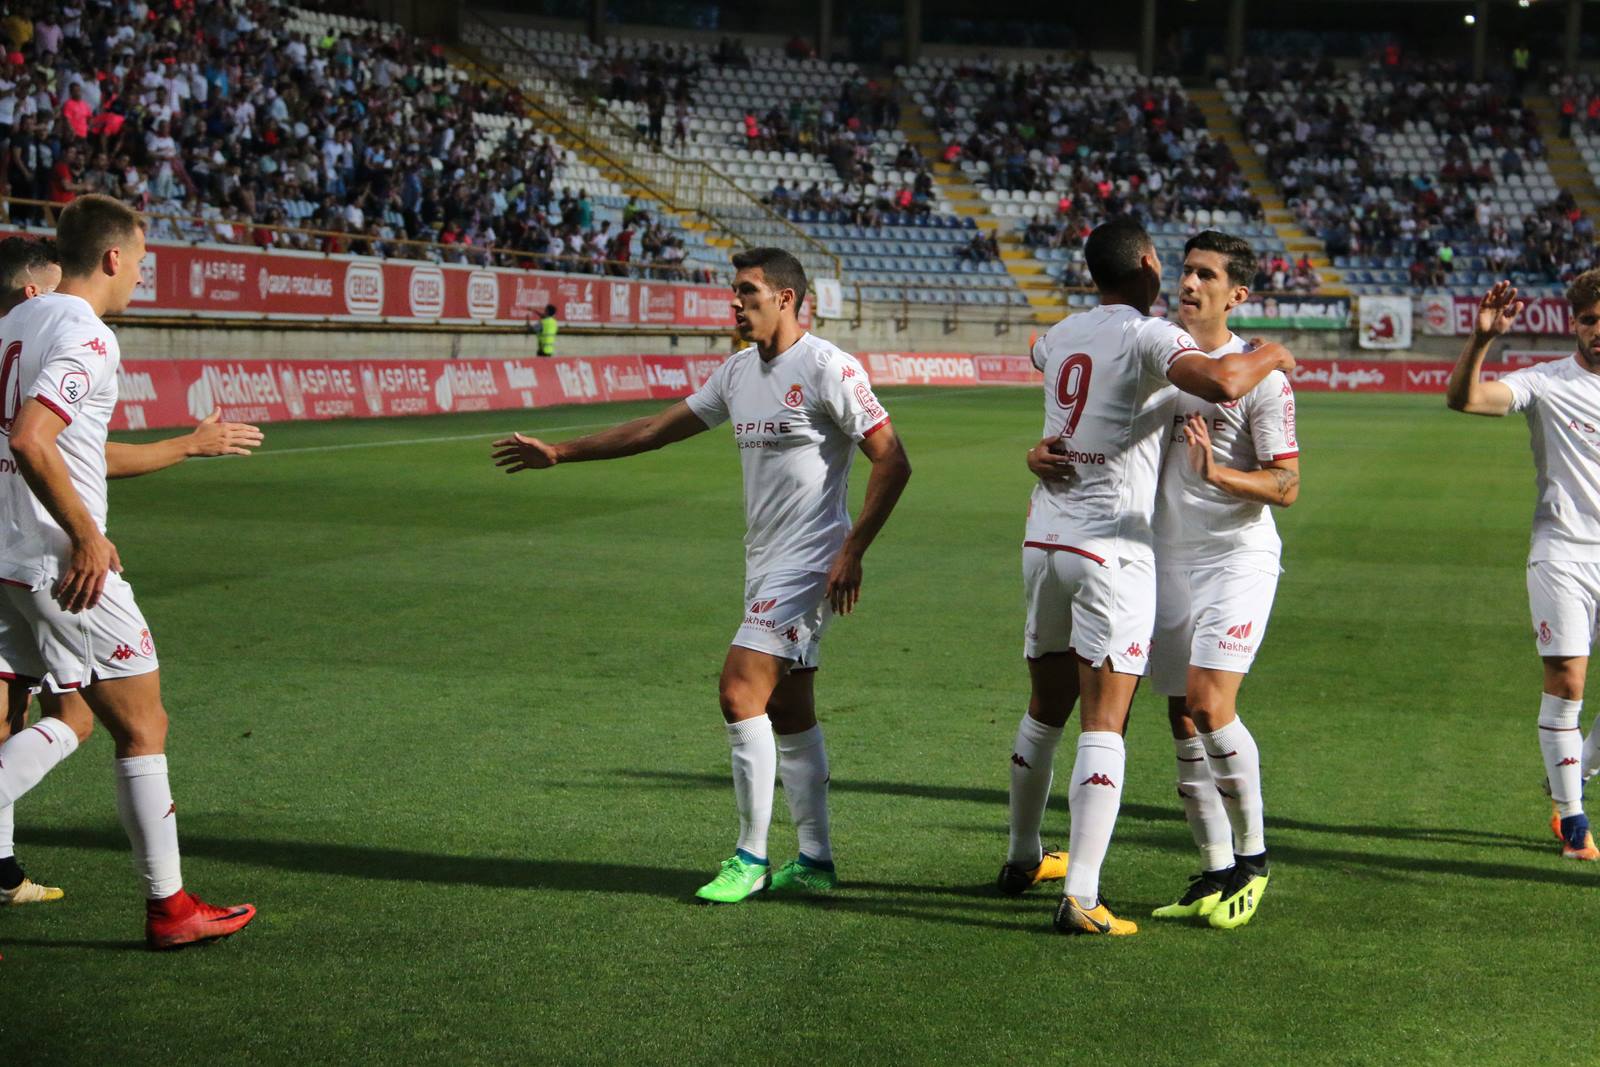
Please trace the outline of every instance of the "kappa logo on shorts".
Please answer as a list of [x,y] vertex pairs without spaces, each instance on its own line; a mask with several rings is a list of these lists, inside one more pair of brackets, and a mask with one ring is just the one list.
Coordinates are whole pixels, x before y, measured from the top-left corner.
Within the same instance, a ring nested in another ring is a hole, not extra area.
[[1546,621],[1541,620],[1538,626],[1537,634],[1538,640],[1541,644],[1549,645],[1553,640],[1553,634]]
[[119,662],[134,658],[137,654],[134,649],[125,644],[119,644],[111,654],[111,658]]
[[1096,772],[1079,784],[1086,785],[1096,785],[1115,788],[1115,783],[1106,775],[1100,772]]
[[1226,632],[1229,637],[1242,641],[1249,637],[1253,627],[1253,623],[1248,621],[1244,623],[1229,627]]
[[1144,658],[1145,652],[1139,643],[1135,642],[1130,645],[1123,655],[1134,658]]
[[784,635],[789,642],[798,643],[800,639],[800,635],[796,627],[791,626],[785,630]]
[[749,610],[753,614],[762,614],[770,610],[777,604],[777,598],[765,600],[759,600],[752,603]]

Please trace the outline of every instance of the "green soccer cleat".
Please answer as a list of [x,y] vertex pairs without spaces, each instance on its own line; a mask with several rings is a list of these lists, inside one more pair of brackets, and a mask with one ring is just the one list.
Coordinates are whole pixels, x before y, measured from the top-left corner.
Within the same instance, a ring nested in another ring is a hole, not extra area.
[[1269,870],[1265,862],[1258,865],[1237,859],[1220,899],[1208,914],[1207,921],[1211,927],[1219,929],[1234,929],[1248,923],[1256,912],[1269,881]]
[[716,878],[696,891],[695,896],[707,902],[729,904],[738,903],[768,887],[770,866],[764,862],[754,862],[737,853],[722,863]]
[[1153,918],[1171,919],[1204,918],[1212,912],[1221,899],[1231,873],[1230,868],[1216,871],[1206,871],[1192,877],[1186,892],[1175,902],[1155,909],[1152,913]]
[[797,858],[786,864],[772,876],[770,890],[774,892],[815,893],[828,893],[838,887],[838,877],[834,870],[812,866]]

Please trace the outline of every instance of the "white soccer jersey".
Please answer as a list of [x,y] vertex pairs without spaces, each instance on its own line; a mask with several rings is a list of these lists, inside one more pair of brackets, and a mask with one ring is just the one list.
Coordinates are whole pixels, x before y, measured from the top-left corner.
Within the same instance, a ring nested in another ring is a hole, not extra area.
[[[23,401],[34,397],[68,423],[57,439],[75,490],[99,528],[104,532],[107,512],[105,447],[109,422],[117,402],[117,371],[121,356],[116,337],[81,297],[56,293],[27,300],[0,321],[0,429],[8,435]],[[0,550],[0,578],[38,588],[60,576],[70,555],[70,540],[15,471],[14,462],[0,483],[0,513],[4,543]]]
[[[1212,442],[1215,462],[1239,470],[1256,470],[1266,463],[1298,456],[1293,389],[1286,375],[1274,370],[1246,396],[1223,405],[1180,392],[1171,422],[1172,433],[1162,469],[1155,521],[1156,551],[1163,561],[1192,562],[1212,561],[1240,552],[1262,552],[1277,557],[1282,549],[1269,505],[1238,499],[1207,483],[1190,465],[1182,426],[1191,413],[1204,417]],[[1208,354],[1213,358],[1247,350],[1244,340],[1231,333],[1228,342]]]
[[1074,551],[1097,560],[1153,558],[1152,520],[1162,449],[1177,391],[1165,377],[1173,361],[1185,354],[1201,354],[1187,333],[1171,321],[1144,316],[1129,305],[1103,305],[1060,321],[1033,346],[1033,364],[1045,374],[1045,437],[1059,437],[1075,473],[1066,483],[1040,481],[1032,492],[1025,545]]
[[1531,433],[1538,493],[1531,540],[1529,561],[1559,560],[1600,563],[1600,376],[1584,369],[1574,356],[1521,369],[1498,379],[1513,391],[1512,411],[1525,411]]
[[807,332],[799,341],[767,363],[754,346],[734,353],[686,403],[709,428],[731,420],[742,463],[747,529],[745,541],[747,580],[774,571],[828,571],[850,528],[846,494],[854,446],[889,421],[857,359]]

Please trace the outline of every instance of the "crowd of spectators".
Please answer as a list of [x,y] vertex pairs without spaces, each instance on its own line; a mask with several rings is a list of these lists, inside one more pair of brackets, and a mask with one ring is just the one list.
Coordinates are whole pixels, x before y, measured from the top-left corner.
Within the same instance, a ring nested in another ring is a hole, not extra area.
[[[581,226],[580,196],[560,191],[563,156],[548,140],[514,124],[489,132],[474,122],[474,113],[521,114],[516,92],[448,78],[441,49],[382,31],[319,36],[290,30],[290,9],[262,0],[68,0],[63,5],[14,3],[0,23],[6,54],[0,69],[0,194],[60,204],[90,190],[116,196],[155,216],[182,216],[186,221],[152,218],[152,237],[511,264],[547,264],[559,237],[565,254],[579,246],[591,261],[601,228]],[[647,218],[628,234],[641,236],[630,256],[676,273],[683,247]],[[20,224],[46,221],[52,209],[11,203],[10,219]],[[604,258],[630,259],[614,244]],[[405,244],[409,240],[438,243],[439,249]]]
[[1224,143],[1206,135],[1203,116],[1181,91],[1149,85],[1122,91],[1089,84],[1097,69],[1087,56],[1032,65],[1003,67],[979,60],[958,68],[930,92],[935,124],[945,136],[944,158],[950,162],[973,160],[987,164],[987,183],[997,190],[1043,191],[1058,199],[1059,215],[1078,214],[1092,221],[1132,212],[1148,220],[1163,221],[1199,210],[1237,211],[1247,218],[1260,218],[1261,208]]

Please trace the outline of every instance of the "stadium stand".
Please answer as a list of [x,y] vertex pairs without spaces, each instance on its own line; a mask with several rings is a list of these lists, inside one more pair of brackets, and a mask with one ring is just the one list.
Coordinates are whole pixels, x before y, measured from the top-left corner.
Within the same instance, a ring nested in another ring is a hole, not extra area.
[[[533,136],[516,93],[477,81],[446,62],[442,49],[409,36],[394,25],[289,7],[202,0],[182,14],[133,0],[122,9],[95,6],[27,21],[27,41],[9,40],[12,76],[0,79],[0,118],[7,122],[8,194],[61,203],[82,191],[109,191],[158,216],[152,229],[157,238],[571,269],[662,277],[706,277],[725,269],[723,258],[672,218],[629,202],[620,189],[557,140]],[[46,210],[17,204],[12,223],[44,222]]]
[[1537,114],[1504,83],[1456,81],[1452,67],[1419,63],[1337,72],[1327,62],[1314,69],[1296,63],[1259,61],[1218,85],[1244,133],[1306,231],[1322,240],[1351,293],[1438,289],[1464,293],[1477,290],[1508,273],[1527,289],[1545,291],[1588,264],[1588,219],[1551,173]]

